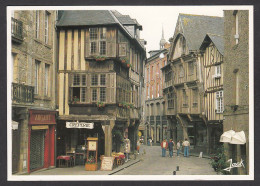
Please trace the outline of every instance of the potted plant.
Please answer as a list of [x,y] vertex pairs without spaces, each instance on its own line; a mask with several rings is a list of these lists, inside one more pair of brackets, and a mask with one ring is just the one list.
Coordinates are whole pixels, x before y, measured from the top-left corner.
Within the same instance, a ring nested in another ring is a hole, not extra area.
[[98,101],[97,103],[97,107],[100,108],[104,108],[105,107],[105,103]]
[[97,163],[95,159],[95,157],[91,156],[86,160],[85,166],[85,170],[88,171],[96,171],[97,169]]
[[74,104],[79,102],[79,98],[76,97],[78,96],[74,96],[73,98],[73,102],[72,103]]
[[121,62],[124,63],[126,63],[128,61],[127,58],[123,57],[125,58],[121,58]]
[[97,56],[95,57],[96,61],[103,61],[107,58],[104,56]]
[[129,68],[133,66],[129,63],[125,64],[127,65],[127,68]]

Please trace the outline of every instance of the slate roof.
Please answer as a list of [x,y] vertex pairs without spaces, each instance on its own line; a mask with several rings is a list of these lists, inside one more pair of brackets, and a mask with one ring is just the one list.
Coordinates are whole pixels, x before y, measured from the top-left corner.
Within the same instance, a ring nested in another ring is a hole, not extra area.
[[223,36],[219,35],[211,34],[212,33],[207,33],[207,35],[206,35],[202,44],[200,48],[202,50],[206,48],[210,43],[209,40],[211,40],[214,44],[218,50],[223,56],[224,54],[224,40]]
[[127,30],[116,16],[122,17],[121,16],[125,17],[128,21],[128,17],[132,20],[135,25],[135,20],[133,20],[128,16],[123,15],[116,11],[104,10],[65,10],[62,15],[60,19],[57,23],[57,27],[66,27],[83,26],[87,26],[110,25],[118,25],[129,37],[133,39],[144,49],[144,47],[140,41],[135,39]]
[[106,25],[117,24],[117,20],[115,20],[115,19],[108,10],[68,10],[64,11],[62,16],[60,20],[58,21],[57,26],[73,26],[100,25]]
[[179,18],[181,19],[181,22],[185,39],[186,39],[189,50],[199,50],[200,47],[207,33],[222,35],[224,34],[224,21],[223,17],[210,16],[198,15],[183,14],[179,14]]

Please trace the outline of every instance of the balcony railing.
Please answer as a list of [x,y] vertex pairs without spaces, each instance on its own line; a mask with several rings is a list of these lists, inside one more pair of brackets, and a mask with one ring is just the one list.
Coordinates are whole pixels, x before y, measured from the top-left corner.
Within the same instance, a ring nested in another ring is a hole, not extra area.
[[11,21],[11,30],[12,36],[15,41],[20,42],[23,40],[23,22],[18,20],[14,18],[12,18]]
[[12,100],[19,103],[33,103],[34,101],[34,87],[32,86],[25,85],[16,83],[12,83]]

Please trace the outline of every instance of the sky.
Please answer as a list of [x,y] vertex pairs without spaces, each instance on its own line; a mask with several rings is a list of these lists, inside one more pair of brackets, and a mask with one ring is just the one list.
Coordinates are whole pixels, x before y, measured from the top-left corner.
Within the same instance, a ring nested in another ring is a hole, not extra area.
[[147,40],[146,51],[148,52],[151,50],[159,50],[159,43],[162,36],[162,26],[164,30],[164,37],[168,43],[169,37],[173,37],[175,27],[179,13],[193,14],[202,15],[216,16],[223,17],[223,8],[221,7],[214,6],[208,7],[210,6],[205,7],[201,6],[200,7],[196,6],[191,7],[171,6],[147,6],[143,7],[139,6],[140,7],[112,7],[112,9],[118,10],[121,14],[130,15],[130,17],[135,19],[143,26],[143,30],[141,32],[141,38]]

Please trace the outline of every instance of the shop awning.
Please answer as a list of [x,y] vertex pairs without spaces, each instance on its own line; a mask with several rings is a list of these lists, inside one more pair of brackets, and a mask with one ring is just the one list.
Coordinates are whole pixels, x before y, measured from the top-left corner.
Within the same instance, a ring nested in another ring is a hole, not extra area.
[[19,123],[15,121],[12,120],[12,128],[13,130],[17,130],[18,128]]
[[246,137],[244,131],[240,131],[242,132],[236,132],[235,135],[232,136],[230,144],[245,144],[246,142]]
[[231,142],[231,140],[232,136],[234,136],[236,132],[232,130],[230,130],[225,132],[221,135],[220,140],[220,142],[229,142],[227,143]]
[[221,135],[220,140],[220,142],[228,143],[233,144],[244,144],[246,143],[246,139],[244,131],[238,132],[232,131],[234,130],[230,130],[225,132]]

